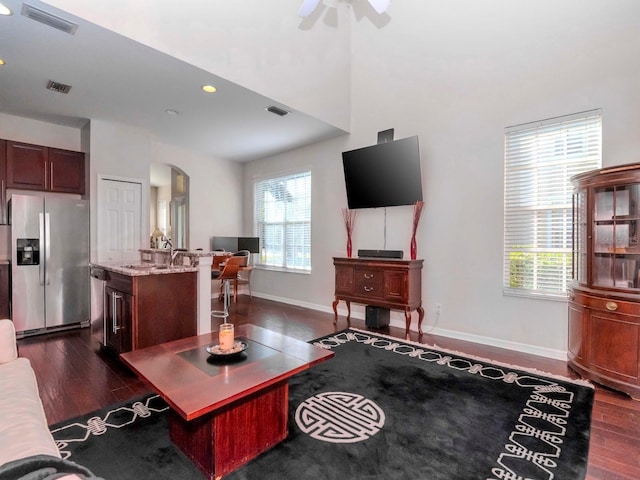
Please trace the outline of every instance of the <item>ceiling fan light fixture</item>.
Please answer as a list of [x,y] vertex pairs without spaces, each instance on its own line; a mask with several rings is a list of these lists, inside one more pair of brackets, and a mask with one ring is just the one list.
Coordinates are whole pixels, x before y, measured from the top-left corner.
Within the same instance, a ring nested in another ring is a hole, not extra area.
[[[316,8],[320,2],[320,0],[304,0],[304,1],[298,13],[299,16],[303,18],[309,16]],[[384,14],[391,4],[391,0],[368,0],[369,3],[375,11],[379,14]]]
[[391,3],[391,0],[367,0],[370,4],[378,14],[383,14],[389,7]]
[[320,2],[320,0],[304,0],[304,1],[298,13],[299,16],[304,18],[305,17],[309,16],[315,9]]

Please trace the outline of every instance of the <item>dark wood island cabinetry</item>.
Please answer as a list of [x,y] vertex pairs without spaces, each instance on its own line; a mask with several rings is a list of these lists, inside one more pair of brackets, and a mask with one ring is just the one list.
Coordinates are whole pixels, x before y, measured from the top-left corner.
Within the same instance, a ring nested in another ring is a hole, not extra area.
[[569,290],[568,325],[568,359],[570,367],[587,378],[625,393],[640,401],[640,163],[607,168],[585,173],[572,178],[574,188],[573,203],[573,277]]
[[10,311],[11,289],[10,285],[11,271],[11,264],[7,262],[5,263],[0,263],[0,318],[10,318]]
[[117,354],[196,335],[197,331],[197,278],[195,272],[131,276],[110,271],[105,285],[104,328],[104,345]]

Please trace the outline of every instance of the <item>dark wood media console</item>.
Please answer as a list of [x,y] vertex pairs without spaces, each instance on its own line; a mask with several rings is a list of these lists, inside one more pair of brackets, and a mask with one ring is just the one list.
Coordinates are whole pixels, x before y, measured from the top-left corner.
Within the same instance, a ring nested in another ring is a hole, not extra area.
[[423,334],[421,326],[424,316],[421,294],[422,290],[421,283],[423,260],[409,260],[382,258],[344,258],[334,257],[335,277],[334,325],[338,319],[337,306],[341,299],[346,302],[348,313],[347,318],[349,322],[351,310],[350,306],[351,302],[404,311],[406,320],[406,334],[408,337],[411,321],[411,312],[416,309],[418,313],[418,333]]

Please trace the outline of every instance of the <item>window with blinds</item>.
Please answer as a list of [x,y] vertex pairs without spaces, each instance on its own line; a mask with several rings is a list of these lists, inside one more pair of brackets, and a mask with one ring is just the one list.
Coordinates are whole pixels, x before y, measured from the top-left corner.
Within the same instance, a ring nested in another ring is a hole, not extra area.
[[572,232],[572,189],[570,177],[589,170],[601,168],[601,109],[590,111],[507,128],[505,132],[504,239],[504,268],[503,281],[504,293],[529,296],[560,297],[565,298],[567,285],[571,278]]
[[255,203],[256,232],[260,239],[261,251],[259,257],[258,264],[265,266],[276,267],[284,269],[311,271],[311,172],[305,172],[296,174],[256,181],[254,185]]

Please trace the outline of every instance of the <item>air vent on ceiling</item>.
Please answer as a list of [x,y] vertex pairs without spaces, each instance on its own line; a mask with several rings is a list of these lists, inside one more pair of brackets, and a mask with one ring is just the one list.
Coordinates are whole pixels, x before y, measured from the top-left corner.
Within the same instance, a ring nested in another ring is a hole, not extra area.
[[284,116],[291,112],[289,112],[276,106],[270,106],[265,109],[270,112],[280,116]]
[[47,84],[47,89],[56,92],[66,94],[68,94],[72,86],[49,80]]
[[55,15],[28,4],[24,2],[22,9],[21,14],[26,17],[52,27],[69,34],[74,35],[78,27],[78,25]]

